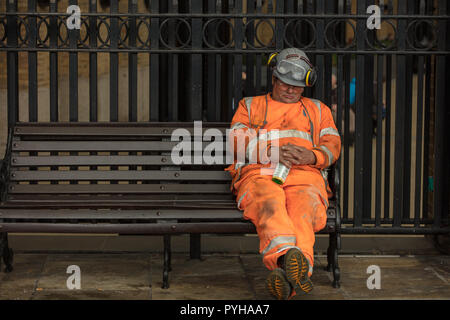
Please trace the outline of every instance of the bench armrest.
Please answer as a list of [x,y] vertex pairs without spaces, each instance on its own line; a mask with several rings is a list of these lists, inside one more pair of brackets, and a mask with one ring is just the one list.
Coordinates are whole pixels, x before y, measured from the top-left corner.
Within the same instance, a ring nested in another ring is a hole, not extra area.
[[3,201],[5,195],[6,189],[6,163],[4,159],[0,159],[0,201]]
[[335,207],[336,221],[335,225],[336,224],[335,228],[336,232],[340,232],[341,222],[340,199],[340,193],[339,195],[340,185],[340,181],[339,172],[338,168],[336,164],[334,164],[328,168],[328,182],[333,195],[332,196],[329,200],[332,201]]

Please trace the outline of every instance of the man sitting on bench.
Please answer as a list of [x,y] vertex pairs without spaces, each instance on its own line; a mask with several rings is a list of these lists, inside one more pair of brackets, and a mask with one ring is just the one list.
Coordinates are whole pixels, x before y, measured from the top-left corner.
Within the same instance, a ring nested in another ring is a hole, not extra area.
[[[232,175],[232,189],[236,197],[239,209],[244,210],[243,215],[255,225],[260,241],[260,252],[263,256],[263,263],[271,272],[267,279],[267,286],[272,295],[279,299],[288,299],[296,294],[310,292],[313,288],[310,278],[313,270],[315,233],[325,227],[327,218],[326,211],[328,206],[327,181],[322,173],[338,159],[340,153],[341,141],[329,108],[320,101],[301,96],[305,86],[313,86],[317,76],[316,71],[304,52],[295,48],[290,48],[271,55],[268,63],[272,69],[272,92],[266,95],[245,98],[241,100],[232,120],[230,135],[235,142],[234,155],[245,153],[245,163],[237,160],[226,169]],[[277,169],[269,169],[271,164],[260,160],[274,155],[274,148],[280,146]],[[264,142],[267,146],[260,157],[259,151]],[[253,163],[246,161],[254,157],[256,152],[258,160]],[[247,135],[248,140],[238,138]]]

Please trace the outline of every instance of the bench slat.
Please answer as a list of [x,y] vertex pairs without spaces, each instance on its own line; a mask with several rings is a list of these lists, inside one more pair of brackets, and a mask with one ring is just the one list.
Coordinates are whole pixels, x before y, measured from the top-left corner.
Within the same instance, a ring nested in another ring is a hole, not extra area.
[[198,180],[207,181],[229,181],[230,177],[229,173],[224,171],[184,171],[180,170],[174,171],[168,171],[154,170],[150,171],[126,170],[113,170],[107,171],[93,170],[89,171],[85,170],[63,170],[33,171],[29,170],[25,171],[13,170],[9,178],[13,181],[53,181],[58,180],[62,181],[77,180],[98,180],[102,181],[117,180],[122,180],[127,181],[134,180],[138,181],[147,180],[170,180],[181,181],[185,180],[192,181]]
[[1,218],[4,219],[85,219],[128,219],[138,220],[159,219],[208,219],[212,220],[217,219],[242,219],[242,212],[237,209],[225,210],[169,210],[165,209],[159,210],[82,210],[84,209],[76,210],[63,209],[57,210],[33,210],[1,209]]
[[[33,166],[49,166],[96,165],[156,165],[160,166],[175,165],[172,160],[170,155],[166,156],[155,155],[143,156],[134,155],[100,156],[96,155],[64,156],[27,156],[13,155],[12,160],[12,167]],[[202,158],[202,164],[195,164],[193,158],[191,158],[191,164],[187,165],[207,165]],[[178,166],[183,164],[175,164]],[[216,164],[220,166],[224,164]]]
[[[106,123],[94,123],[58,124],[54,123],[24,124],[17,125],[14,132],[15,136],[56,136],[117,136],[170,136],[172,132],[180,128],[186,129],[194,135],[194,127],[192,122],[178,123],[163,123],[116,123],[112,124]],[[210,128],[214,128],[219,129],[223,134],[230,126],[226,123],[202,123],[202,133]]]
[[154,203],[168,201],[176,202],[177,201],[207,203],[228,202],[232,202],[233,198],[232,194],[206,194],[196,193],[194,194],[114,194],[62,194],[58,195],[46,194],[10,194],[8,197],[8,201],[19,201],[32,203],[35,202],[37,203],[45,201],[50,203],[55,202],[72,202],[76,201],[87,202],[105,202],[114,203],[121,202]]
[[[13,143],[12,150],[17,152],[32,151],[52,151],[56,152],[71,151],[92,151],[96,152],[109,151],[140,151],[144,152],[155,151],[163,151],[167,152],[172,150],[179,142],[175,141],[130,141],[126,140],[122,141],[111,141],[100,140],[96,141],[20,141]],[[208,143],[204,143],[206,147]]]
[[192,233],[254,233],[255,229],[251,223],[245,222],[221,222],[197,223],[148,223],[126,224],[97,224],[79,223],[75,224],[65,223],[22,223],[18,224],[10,223],[1,223],[2,228],[2,232],[16,232],[39,233],[109,233],[132,234],[169,234]]
[[212,202],[188,201],[173,201],[165,200],[145,202],[146,201],[120,202],[109,202],[104,200],[91,202],[79,201],[65,201],[55,202],[41,201],[29,202],[21,200],[15,201],[10,200],[3,203],[2,209],[32,209],[30,210],[45,209],[59,210],[64,208],[71,209],[122,209],[126,210],[133,209],[139,210],[148,209],[171,209],[175,208],[180,209],[207,209],[211,210],[226,209],[235,209],[237,204],[233,201]]
[[35,184],[33,185],[17,184],[10,187],[9,192],[11,194],[56,194],[73,193],[80,194],[123,193],[139,194],[158,193],[160,194],[165,193],[195,193],[219,193],[230,194],[230,188],[229,184],[138,184],[59,184],[55,185],[45,184]]

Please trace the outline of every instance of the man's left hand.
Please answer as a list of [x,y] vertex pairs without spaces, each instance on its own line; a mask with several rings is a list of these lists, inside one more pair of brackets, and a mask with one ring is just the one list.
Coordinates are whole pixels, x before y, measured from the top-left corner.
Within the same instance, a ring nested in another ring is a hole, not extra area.
[[298,146],[288,143],[288,144],[281,147],[281,151],[284,155],[284,157],[294,165],[312,165],[316,163],[316,158],[313,152],[310,150],[304,147]]

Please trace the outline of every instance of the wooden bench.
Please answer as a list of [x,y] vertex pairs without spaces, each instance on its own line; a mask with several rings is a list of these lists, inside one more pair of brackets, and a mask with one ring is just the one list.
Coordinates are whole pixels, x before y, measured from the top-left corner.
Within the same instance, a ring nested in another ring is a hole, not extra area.
[[[230,174],[224,171],[226,164],[208,166],[204,163],[176,164],[171,159],[172,148],[180,142],[170,140],[175,129],[183,128],[194,134],[194,123],[19,123],[9,131],[6,154],[0,168],[0,252],[6,265],[5,272],[12,271],[13,253],[8,244],[7,233],[96,233],[164,235],[164,249],[163,289],[169,287],[168,277],[171,259],[170,236],[177,234],[190,234],[191,258],[200,258],[200,234],[238,234],[255,233],[254,225],[243,219],[230,190]],[[335,196],[330,201],[327,225],[320,233],[329,233],[328,264],[327,270],[334,273],[333,287],[339,287],[338,250],[340,246],[340,215]],[[209,128],[217,128],[224,135],[229,123],[203,123],[202,133]],[[333,188],[338,180],[331,169],[329,179]],[[203,141],[202,148],[211,143]]]

